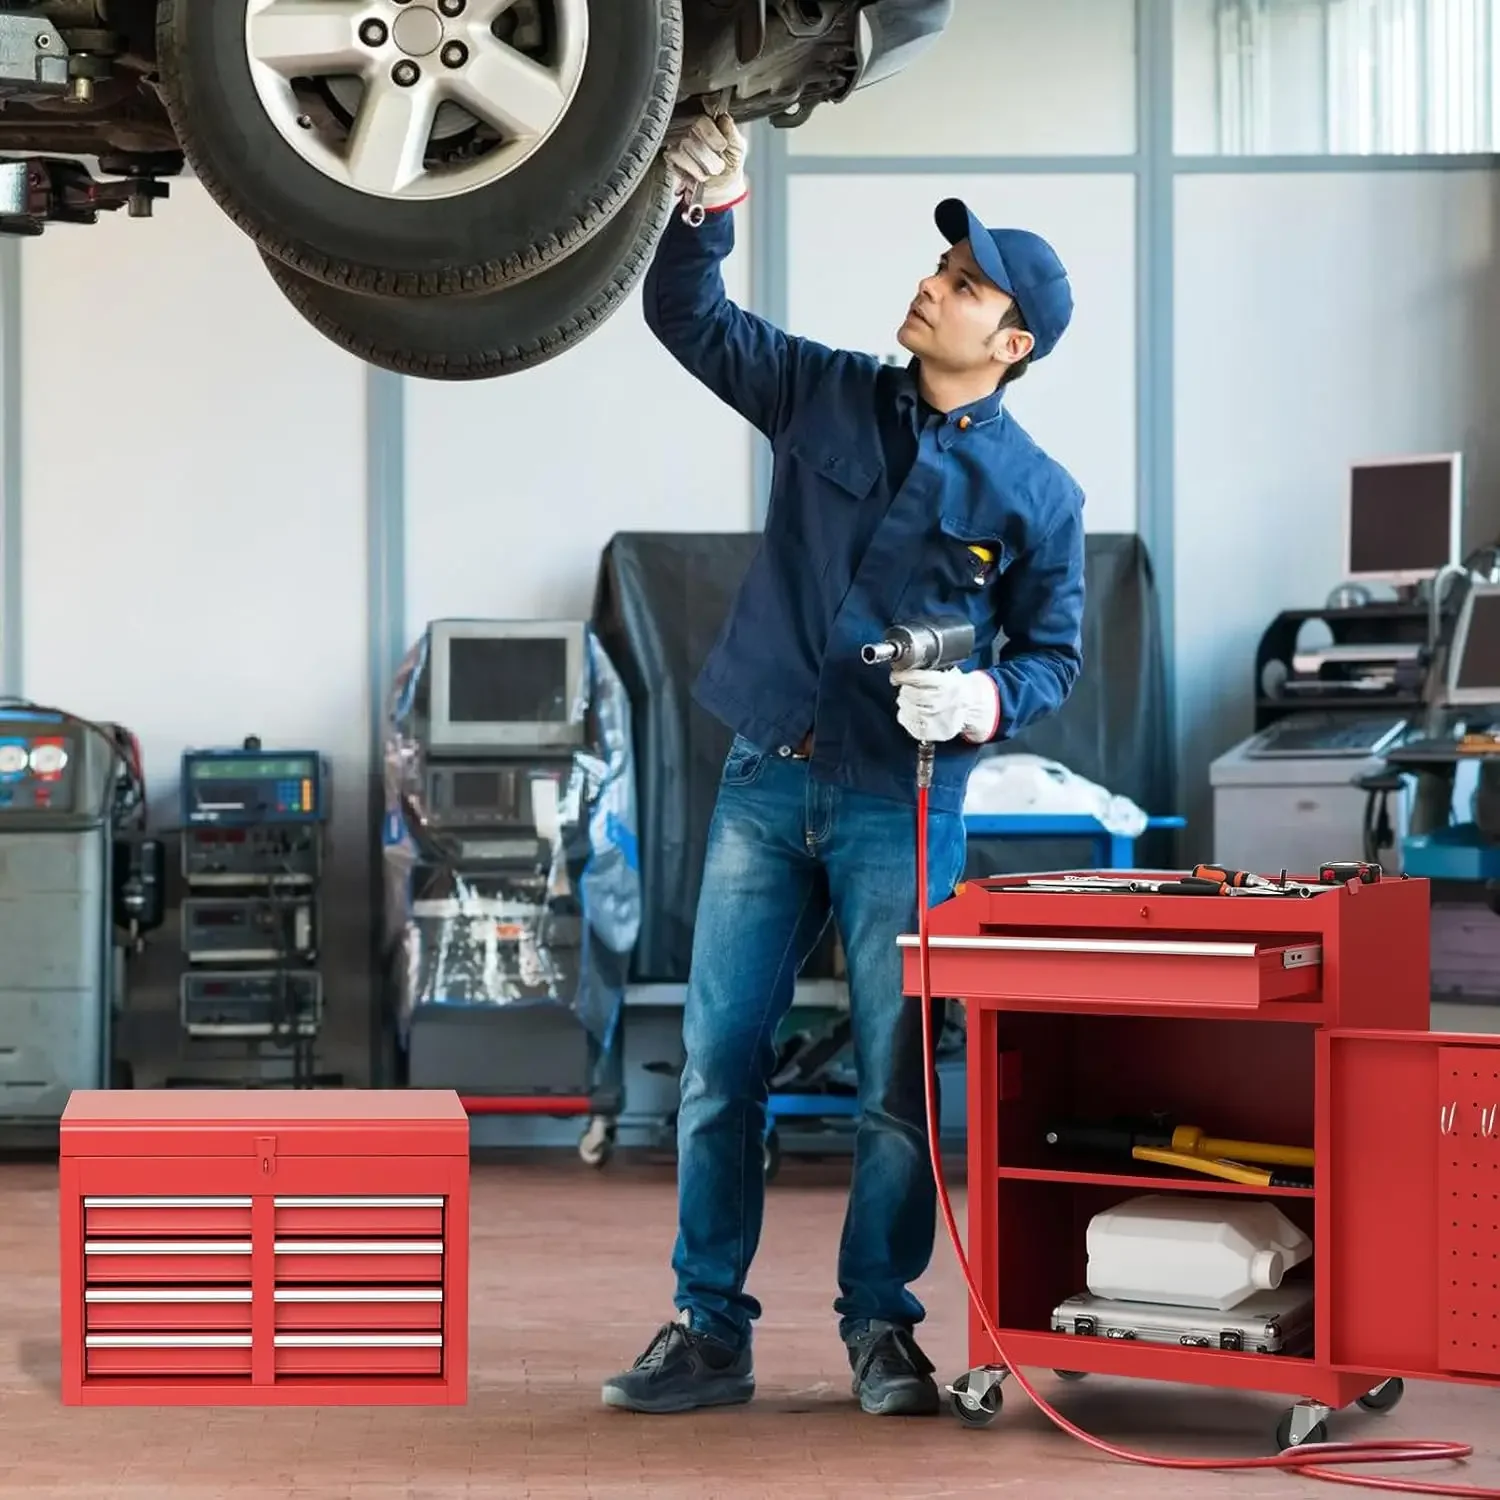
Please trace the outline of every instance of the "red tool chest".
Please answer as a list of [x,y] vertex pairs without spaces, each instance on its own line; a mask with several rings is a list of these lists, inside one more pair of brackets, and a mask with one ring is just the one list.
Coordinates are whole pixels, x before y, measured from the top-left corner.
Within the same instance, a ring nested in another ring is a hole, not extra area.
[[[1394,1403],[1390,1377],[1483,1382],[1500,1380],[1500,1038],[1430,1032],[1429,883],[1413,879],[1329,886],[1309,898],[1027,890],[1023,876],[970,882],[930,914],[932,994],[963,999],[968,1015],[968,1234],[971,1265],[1012,1360],[1024,1366],[1279,1392],[1295,1397],[1306,1418],[1281,1443],[1320,1439],[1325,1417],[1357,1399],[1375,1410]],[[1094,1214],[1142,1193],[1249,1194],[1270,1200],[1313,1239],[1314,1330],[1312,1350],[1292,1355],[1161,1345],[1053,1331],[1053,1308],[1086,1288],[1086,1227]],[[1314,1147],[1313,1187],[1250,1186],[1129,1160],[1063,1158],[1045,1141],[1050,1120],[1148,1116],[1159,1111],[1219,1137]],[[983,1388],[1001,1361],[977,1314],[970,1314],[971,1372],[960,1379]],[[902,935],[906,993],[921,993],[916,936]],[[965,1421],[987,1421],[1000,1406],[996,1383],[983,1411],[954,1404]]]
[[457,1095],[446,1090],[75,1091],[62,1117],[60,1167],[62,1390],[66,1404],[464,1404],[467,1394],[469,1121]]

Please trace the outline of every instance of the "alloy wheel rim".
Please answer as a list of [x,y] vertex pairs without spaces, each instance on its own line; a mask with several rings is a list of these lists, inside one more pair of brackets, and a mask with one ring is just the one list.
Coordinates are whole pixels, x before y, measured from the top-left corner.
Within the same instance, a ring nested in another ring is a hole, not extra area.
[[254,86],[271,122],[299,155],[336,183],[368,196],[407,201],[447,199],[478,191],[513,173],[555,132],[575,100],[589,45],[587,0],[246,0],[246,49]]

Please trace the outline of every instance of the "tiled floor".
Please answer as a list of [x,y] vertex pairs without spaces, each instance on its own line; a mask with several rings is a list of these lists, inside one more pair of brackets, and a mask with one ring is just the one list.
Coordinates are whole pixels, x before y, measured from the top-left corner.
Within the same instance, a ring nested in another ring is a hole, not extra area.
[[[752,1285],[768,1309],[757,1340],[760,1393],[747,1409],[669,1419],[642,1419],[600,1409],[599,1380],[630,1360],[670,1307],[674,1188],[670,1165],[619,1161],[600,1177],[571,1160],[476,1164],[471,1402],[463,1410],[192,1410],[65,1409],[59,1404],[55,1168],[45,1164],[0,1165],[0,1497],[65,1500],[423,1500],[534,1497],[538,1500],[699,1500],[980,1497],[1003,1494],[1038,1500],[1160,1495],[1278,1497],[1327,1490],[1274,1472],[1224,1476],[1149,1472],[1104,1461],[1053,1430],[1016,1389],[996,1426],[971,1432],[950,1418],[908,1423],[863,1417],[851,1403],[829,1302],[843,1199],[838,1168],[789,1163],[772,1190],[769,1223]],[[1064,1386],[1048,1375],[1040,1388],[1076,1421],[1105,1437],[1175,1454],[1265,1454],[1284,1402],[1269,1398],[1098,1381]],[[1422,1386],[1386,1420],[1350,1413],[1332,1435],[1423,1436],[1472,1441],[1480,1452],[1463,1479],[1500,1486],[1499,1392]],[[965,1368],[961,1282],[942,1242],[923,1293],[933,1314],[923,1338],[945,1379]]]

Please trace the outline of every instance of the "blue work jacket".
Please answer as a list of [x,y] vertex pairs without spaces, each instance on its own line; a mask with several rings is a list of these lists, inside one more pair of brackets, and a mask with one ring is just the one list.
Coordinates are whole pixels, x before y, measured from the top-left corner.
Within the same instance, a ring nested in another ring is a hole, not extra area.
[[[889,625],[960,612],[976,626],[976,650],[964,669],[990,671],[999,690],[1001,740],[1062,706],[1080,673],[1084,574],[1083,495],[1078,485],[1012,418],[998,393],[950,414],[936,413],[919,398],[915,370],[790,336],[727,299],[720,266],[734,244],[733,212],[721,212],[694,230],[675,212],[644,283],[644,314],[650,329],[683,367],[763,433],[774,446],[774,478],[763,538],[693,693],[703,708],[768,753],[788,755],[812,732],[811,776],[901,802],[915,800],[915,743],[898,722],[889,668],[864,664],[860,647],[881,639]],[[980,748],[961,737],[937,747],[931,806],[958,813]]]

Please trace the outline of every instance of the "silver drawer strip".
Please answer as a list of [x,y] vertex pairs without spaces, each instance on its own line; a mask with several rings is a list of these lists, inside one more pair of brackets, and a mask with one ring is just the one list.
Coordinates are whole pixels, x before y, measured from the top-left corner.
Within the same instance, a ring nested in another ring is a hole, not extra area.
[[277,1208],[443,1208],[445,1200],[441,1197],[285,1197],[279,1196],[273,1200]]
[[139,1305],[168,1304],[201,1304],[250,1302],[253,1296],[249,1287],[225,1287],[146,1289],[120,1289],[100,1287],[86,1289],[85,1302],[95,1303]]
[[324,1241],[320,1240],[294,1241],[277,1240],[274,1247],[276,1255],[328,1255],[351,1254],[392,1255],[442,1255],[444,1248],[443,1241]]
[[250,1240],[197,1241],[85,1241],[85,1255],[113,1256],[169,1255],[250,1255],[252,1246]]
[[85,1346],[91,1348],[250,1348],[253,1336],[247,1334],[90,1334],[85,1336]]
[[326,1289],[310,1288],[276,1288],[273,1299],[278,1302],[317,1304],[350,1303],[354,1304],[371,1303],[441,1302],[444,1297],[442,1287],[416,1287],[363,1289],[339,1287]]
[[276,1334],[274,1341],[276,1347],[294,1348],[441,1348],[443,1342],[441,1334],[417,1333],[321,1334]]
[[251,1208],[251,1197],[175,1197],[137,1196],[133,1197],[84,1197],[84,1208]]

